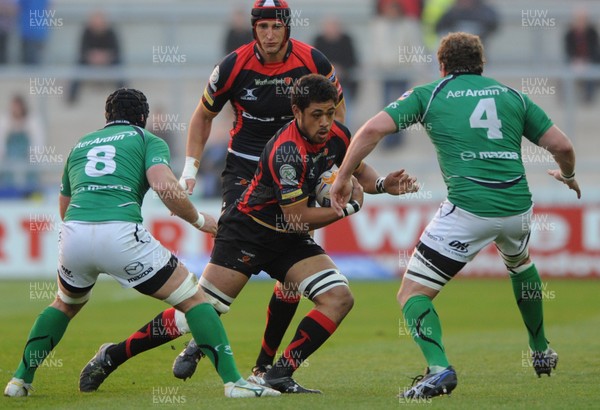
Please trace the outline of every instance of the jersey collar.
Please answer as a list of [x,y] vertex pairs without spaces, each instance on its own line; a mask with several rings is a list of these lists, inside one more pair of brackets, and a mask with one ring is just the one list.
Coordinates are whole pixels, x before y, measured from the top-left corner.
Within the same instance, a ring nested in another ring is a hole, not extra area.
[[131,123],[129,121],[125,120],[115,120],[105,124],[104,128],[106,128],[110,126],[119,125],[131,125]]
[[[254,54],[257,59],[262,65],[267,64],[264,59],[259,50],[258,42],[256,41],[255,40],[254,49]],[[284,54],[283,61],[281,62],[285,62],[288,59],[292,52],[292,40],[288,38],[287,44],[288,42],[286,53]],[[273,64],[277,64],[279,63],[275,63]]]
[[455,77],[461,75],[477,75],[481,76],[483,74],[465,70],[459,70],[461,69],[453,71],[450,73],[448,73],[448,76],[451,75]]

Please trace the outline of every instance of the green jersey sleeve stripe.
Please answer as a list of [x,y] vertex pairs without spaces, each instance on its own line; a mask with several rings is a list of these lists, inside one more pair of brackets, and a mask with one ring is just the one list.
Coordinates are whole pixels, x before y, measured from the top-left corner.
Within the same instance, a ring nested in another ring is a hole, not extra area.
[[514,89],[510,87],[506,86],[507,88],[518,96],[521,101],[523,105],[523,108],[526,109],[526,104],[525,100],[521,94],[521,93]]
[[135,129],[135,130],[142,138],[142,139],[145,143],[145,133],[144,129],[134,125],[131,126]]
[[450,76],[441,81],[435,88],[432,93],[425,110],[422,117],[423,120],[426,116],[429,110],[431,104],[436,95],[442,90],[444,86],[445,86],[456,77],[454,75],[450,75]]

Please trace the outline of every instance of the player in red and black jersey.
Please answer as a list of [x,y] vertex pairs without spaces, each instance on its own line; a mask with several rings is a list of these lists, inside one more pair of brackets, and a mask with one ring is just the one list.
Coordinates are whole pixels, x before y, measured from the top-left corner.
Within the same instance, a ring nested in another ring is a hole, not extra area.
[[324,75],[337,87],[338,101],[335,118],[344,123],[345,109],[342,89],[337,79],[334,67],[321,52],[309,45],[290,38],[290,10],[285,1],[275,0],[257,0],[252,11],[254,41],[239,48],[228,55],[215,67],[190,122],[186,151],[186,165],[180,182],[192,193],[200,158],[210,134],[212,121],[229,101],[232,105],[235,116],[226,161],[226,167],[222,175],[224,207],[237,199],[252,176],[261,153],[266,143],[279,129],[294,117],[289,102],[291,91],[301,76],[312,73]]
[[[219,113],[227,102],[231,102],[235,113],[235,122],[230,134],[229,153],[242,158],[257,161],[266,143],[281,126],[293,118],[289,104],[290,92],[300,77],[309,73],[317,73],[328,76],[338,88],[338,96],[342,98],[342,91],[331,64],[320,51],[304,43],[289,38],[280,51],[282,61],[271,62],[261,54],[260,42],[255,41],[243,46],[231,53],[215,67],[201,99],[200,106],[201,112],[194,114],[204,119]],[[264,31],[268,34],[280,30],[278,21],[261,20],[256,26],[255,33]],[[343,119],[343,108],[337,115]],[[188,149],[193,146],[188,140]],[[275,26],[271,32],[270,24]]]
[[[351,139],[349,131],[333,118],[337,101],[337,89],[322,75],[311,74],[301,78],[293,91],[292,104],[294,119],[275,135],[266,145],[251,183],[237,203],[230,204],[222,214],[211,258],[200,279],[200,284],[214,299],[215,305],[228,308],[250,278],[262,270],[281,283],[284,289],[292,289],[314,302],[315,306],[300,323],[293,339],[276,363],[259,377],[255,376],[249,380],[269,386],[284,393],[318,393],[300,386],[292,377],[293,373],[307,357],[319,348],[337,328],[352,306],[353,300],[347,281],[321,247],[314,242],[308,232],[330,224],[342,218],[331,208],[311,206],[319,175],[342,161]],[[414,179],[399,170],[383,178],[369,165],[361,163],[354,173],[356,177],[352,195],[343,215],[348,216],[359,211],[363,200],[363,187],[367,193],[387,192],[396,196],[415,187]]]
[[321,143],[314,143],[300,128],[298,121],[293,121],[280,130],[267,144],[259,162],[258,169],[250,185],[243,195],[237,206],[240,211],[250,216],[257,222],[276,230],[291,230],[293,224],[285,223],[282,208],[306,200],[309,207],[314,206],[314,194],[318,181],[319,176],[334,165],[340,165],[350,141],[350,134],[347,128],[337,121],[332,124],[327,140]]

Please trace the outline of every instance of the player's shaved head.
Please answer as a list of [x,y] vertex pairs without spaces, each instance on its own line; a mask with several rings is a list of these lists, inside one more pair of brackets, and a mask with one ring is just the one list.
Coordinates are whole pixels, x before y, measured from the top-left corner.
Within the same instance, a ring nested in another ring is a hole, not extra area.
[[445,73],[462,72],[466,72],[478,74],[482,73],[485,62],[483,45],[479,37],[475,35],[463,32],[454,32],[449,34],[442,38],[437,54],[438,62],[444,65]]

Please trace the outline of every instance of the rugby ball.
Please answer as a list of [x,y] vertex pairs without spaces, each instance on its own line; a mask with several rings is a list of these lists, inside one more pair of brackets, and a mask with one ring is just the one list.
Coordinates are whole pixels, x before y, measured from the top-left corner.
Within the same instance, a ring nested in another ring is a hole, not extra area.
[[331,207],[330,193],[330,189],[334,182],[337,175],[337,170],[328,170],[321,174],[317,182],[317,185],[315,191],[315,195],[317,203],[322,207]]

